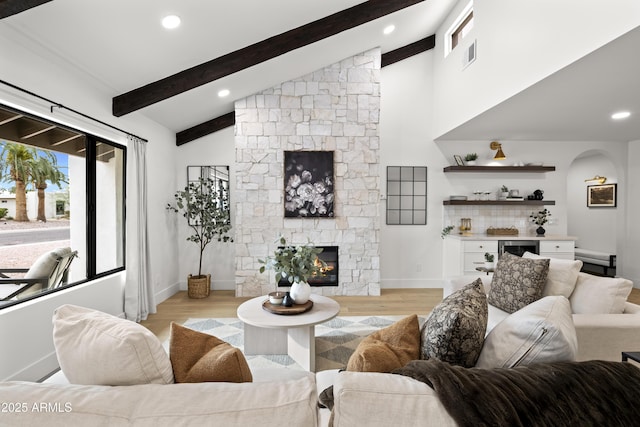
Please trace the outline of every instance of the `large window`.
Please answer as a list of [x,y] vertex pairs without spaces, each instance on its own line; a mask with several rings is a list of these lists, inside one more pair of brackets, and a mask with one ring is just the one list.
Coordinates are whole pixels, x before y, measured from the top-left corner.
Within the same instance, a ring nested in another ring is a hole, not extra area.
[[118,144],[0,105],[0,308],[5,307],[124,269],[125,228],[124,217],[126,148]]

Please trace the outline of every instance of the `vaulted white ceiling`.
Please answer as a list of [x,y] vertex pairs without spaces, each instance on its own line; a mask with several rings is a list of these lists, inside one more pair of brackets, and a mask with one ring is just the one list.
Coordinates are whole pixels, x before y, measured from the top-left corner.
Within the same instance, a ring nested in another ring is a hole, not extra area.
[[[0,25],[9,26],[16,43],[25,43],[42,55],[83,72],[114,97],[186,69],[359,4],[363,0],[332,0],[312,1],[290,0],[181,0],[55,0],[1,20]],[[627,141],[640,139],[640,61],[636,55],[640,40],[640,29],[636,29],[582,59],[443,135],[437,135],[439,140],[577,140]],[[232,111],[234,101],[379,45],[385,53],[434,34],[457,0],[428,0],[364,24],[141,109],[141,113],[177,133]],[[166,14],[178,14],[183,24],[176,30],[165,30],[159,22]],[[625,123],[613,123],[608,117],[616,109],[629,109],[634,115]],[[386,37],[381,31],[389,24],[396,25],[396,31]],[[219,89],[228,89],[232,93],[226,98],[218,98]]]
[[[235,0],[231,1],[211,0],[55,0],[0,21],[5,25],[9,25],[22,37],[36,42],[42,50],[85,72],[110,90],[116,96],[168,76],[361,3],[364,0],[332,0],[312,1],[290,0]],[[293,78],[298,77],[379,45],[384,53],[432,35],[453,6],[456,0],[428,0],[299,49],[144,108],[141,112],[166,127],[177,132],[232,111],[234,101]],[[180,15],[182,26],[168,31],[161,26],[161,19],[168,14]],[[387,37],[383,33],[383,28],[392,23],[397,29]],[[231,90],[228,98],[220,99],[216,94],[222,89]]]

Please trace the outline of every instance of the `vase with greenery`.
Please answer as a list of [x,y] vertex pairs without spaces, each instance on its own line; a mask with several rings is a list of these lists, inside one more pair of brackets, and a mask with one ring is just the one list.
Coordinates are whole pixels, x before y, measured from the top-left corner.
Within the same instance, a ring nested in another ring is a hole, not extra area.
[[271,270],[275,271],[276,289],[278,283],[282,278],[292,284],[290,294],[296,304],[303,304],[308,301],[311,290],[308,280],[312,277],[321,274],[327,264],[317,256],[324,250],[315,246],[310,242],[303,245],[288,245],[284,237],[280,237],[276,242],[280,245],[274,252],[273,256],[258,260],[262,265],[259,270],[261,274],[267,270]]
[[191,290],[196,286],[189,286],[189,297],[204,297],[209,295],[210,285],[210,274],[202,275],[202,261],[205,248],[214,240],[221,242],[230,242],[234,241],[228,234],[231,229],[230,212],[227,194],[223,188],[217,188],[214,181],[209,178],[199,178],[198,182],[191,182],[183,189],[175,193],[175,204],[168,204],[166,208],[170,211],[182,214],[193,233],[185,240],[196,243],[199,248],[198,276],[189,275],[189,285],[195,284],[195,280],[206,281],[206,288],[204,293],[195,289]]
[[533,212],[530,214],[530,218],[533,223],[539,226],[536,230],[537,235],[544,236],[546,230],[542,226],[548,222],[551,215],[550,211],[546,208],[537,212]]

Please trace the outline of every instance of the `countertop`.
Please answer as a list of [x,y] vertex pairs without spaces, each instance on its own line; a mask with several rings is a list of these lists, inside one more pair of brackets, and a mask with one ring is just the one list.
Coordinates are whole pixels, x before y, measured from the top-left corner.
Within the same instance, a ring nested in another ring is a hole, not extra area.
[[538,236],[534,234],[530,235],[524,234],[520,234],[516,236],[510,235],[487,235],[486,233],[468,234],[461,235],[453,232],[446,237],[465,241],[482,240],[537,240],[544,241],[542,240],[561,241],[574,241],[578,238],[574,236],[562,235],[545,234],[545,236]]

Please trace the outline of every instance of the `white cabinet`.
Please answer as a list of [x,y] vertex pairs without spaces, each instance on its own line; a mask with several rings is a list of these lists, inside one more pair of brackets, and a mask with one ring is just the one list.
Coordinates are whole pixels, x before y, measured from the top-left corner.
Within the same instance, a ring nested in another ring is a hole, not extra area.
[[539,249],[540,255],[546,257],[563,259],[574,260],[575,258],[575,241],[551,241],[541,240],[540,242]]
[[[455,236],[449,236],[444,239],[443,252],[443,276],[446,277],[468,274],[480,274],[475,268],[484,266],[484,254],[488,252],[494,255],[497,262],[498,254],[499,239],[485,240],[469,240]],[[571,240],[545,240],[545,238],[535,238],[540,241],[539,246],[540,255],[546,257],[573,260],[575,252],[575,241]]]

